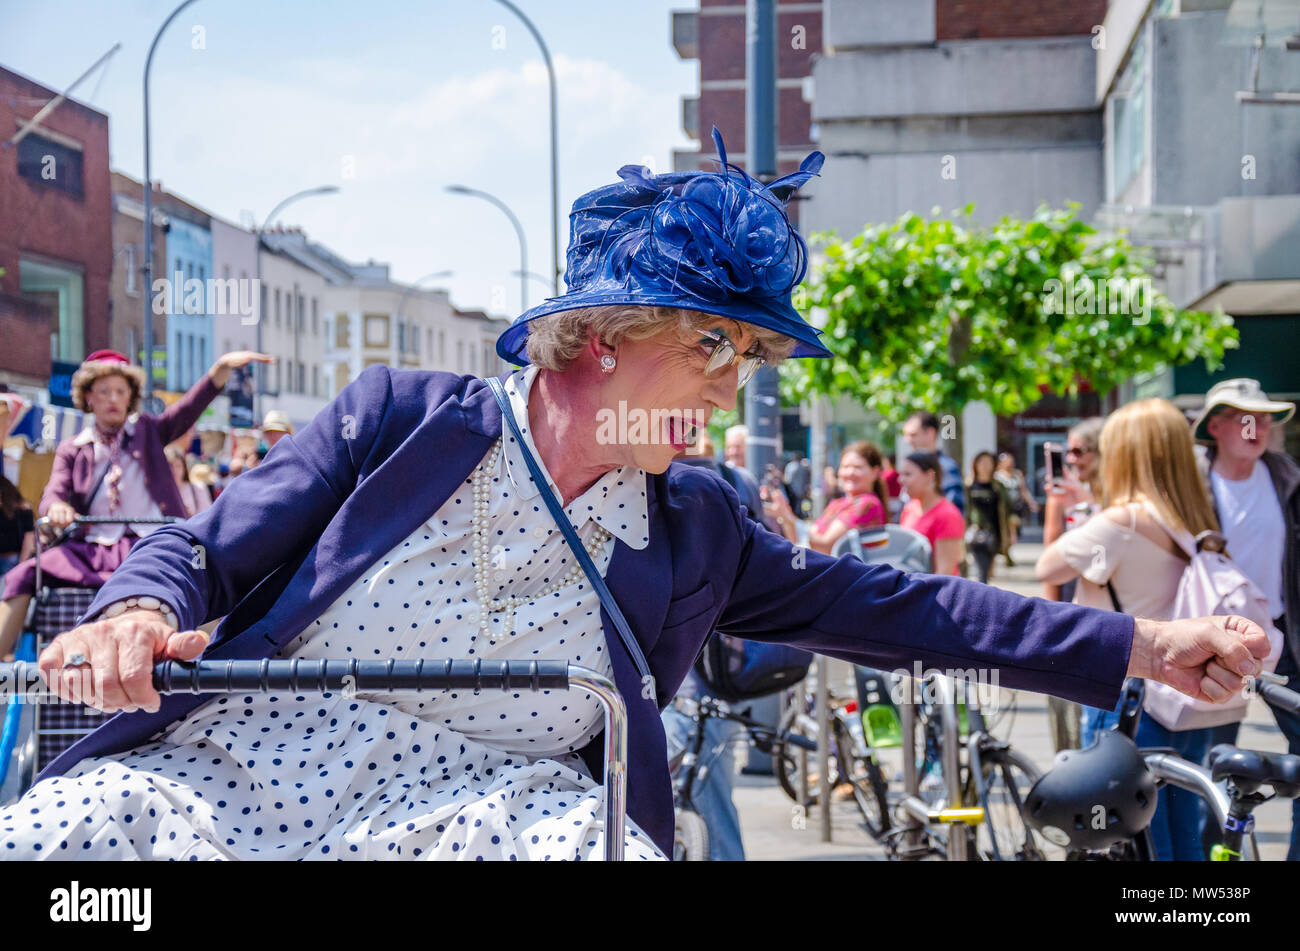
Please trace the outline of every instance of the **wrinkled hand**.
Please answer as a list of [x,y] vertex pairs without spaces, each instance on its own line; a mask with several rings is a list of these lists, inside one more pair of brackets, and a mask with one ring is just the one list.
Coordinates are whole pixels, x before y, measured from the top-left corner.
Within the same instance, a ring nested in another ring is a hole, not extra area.
[[1230,616],[1189,619],[1163,622],[1137,619],[1128,674],[1163,682],[1196,699],[1217,703],[1227,700],[1244,686],[1246,678],[1256,676],[1263,668],[1262,661],[1268,656],[1270,648],[1267,636],[1259,625],[1243,617]]
[[[146,710],[153,713],[159,709],[160,696],[152,685],[152,670],[155,663],[166,659],[189,660],[197,658],[207,646],[208,636],[202,631],[174,632],[159,612],[137,608],[105,620],[93,621],[59,635],[40,655],[37,665],[50,689],[66,700],[83,703],[105,712]],[[66,657],[78,652],[86,656],[90,665],[64,669]]]

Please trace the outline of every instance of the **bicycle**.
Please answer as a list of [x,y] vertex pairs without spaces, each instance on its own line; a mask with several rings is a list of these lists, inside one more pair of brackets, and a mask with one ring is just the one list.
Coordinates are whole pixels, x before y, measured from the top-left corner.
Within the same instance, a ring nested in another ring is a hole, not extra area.
[[740,724],[747,731],[749,739],[759,751],[772,756],[780,763],[789,758],[788,745],[804,751],[816,751],[816,743],[801,736],[788,734],[733,710],[728,703],[708,696],[695,698],[678,697],[673,700],[674,709],[693,720],[693,727],[685,747],[669,760],[669,766],[673,784],[675,822],[674,861],[701,861],[710,858],[708,827],[694,806],[693,795],[697,784],[704,781],[722,747],[717,746],[705,751],[707,719],[720,718]]
[[[1025,818],[1054,843],[1067,849],[1067,861],[1153,861],[1157,859],[1149,827],[1159,784],[1174,785],[1200,795],[1206,802],[1222,837],[1210,853],[1210,861],[1258,860],[1259,854],[1254,838],[1254,808],[1274,798],[1300,798],[1300,756],[1243,749],[1223,743],[1211,749],[1206,767],[1186,760],[1167,748],[1139,749],[1133,739],[1142,710],[1144,682],[1131,677],[1125,683],[1117,726],[1101,733],[1088,749],[1060,753],[1057,764],[1042,776],[1025,803]],[[1278,676],[1265,673],[1248,683],[1269,704],[1300,713],[1300,694],[1283,687]],[[1273,793],[1260,792],[1267,785]]]
[[[902,824],[884,839],[890,860],[916,860],[934,856],[954,861],[1038,861],[1046,858],[1034,832],[1023,816],[1023,799],[1042,774],[1027,757],[990,733],[978,697],[972,695],[967,680],[934,674],[920,681],[901,677],[900,713],[905,793],[895,810]],[[927,779],[942,784],[942,794],[924,799],[921,788]],[[916,737],[920,724],[923,753],[918,764]]]
[[[882,840],[891,828],[887,783],[879,764],[875,750],[868,745],[862,730],[857,702],[829,692],[831,733],[829,751],[828,787],[833,791],[847,785],[869,834],[876,840]],[[788,704],[778,727],[778,734],[803,751],[796,757],[777,757],[776,770],[779,783],[788,796],[807,810],[819,803],[823,785],[820,777],[808,773],[807,750],[816,750],[819,732],[816,714],[816,692],[813,686],[805,685]]]

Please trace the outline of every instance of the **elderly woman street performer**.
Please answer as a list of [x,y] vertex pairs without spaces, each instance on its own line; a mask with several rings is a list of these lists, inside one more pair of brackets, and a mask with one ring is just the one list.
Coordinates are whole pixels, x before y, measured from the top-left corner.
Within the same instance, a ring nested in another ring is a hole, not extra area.
[[[1110,612],[1028,599],[958,578],[917,575],[801,550],[746,518],[727,482],[702,468],[670,464],[714,411],[733,408],[738,389],[764,361],[828,354],[789,302],[805,271],[805,245],[786,220],[783,203],[821,167],[820,153],[766,187],[727,162],[715,129],[721,170],[662,174],[627,165],[618,182],[582,196],[573,207],[565,293],[524,313],[498,340],[498,354],[526,366],[501,378],[522,438],[515,440],[487,381],[445,373],[369,367],[308,425],[227,488],[208,511],[142,539],[98,596],[80,626],[60,636],[39,658],[43,673],[67,693],[83,659],[104,681],[103,709],[122,712],[48,766],[40,781],[0,819],[0,855],[115,858],[590,858],[601,854],[600,707],[584,690],[488,694],[158,697],[148,671],[157,659],[288,657],[565,659],[612,675],[629,707],[628,856],[659,859],[672,847],[673,811],[661,714],[712,631],[791,644],[866,665],[994,668],[1009,687],[1054,692],[1096,706],[1114,705],[1126,674],[1163,680],[1202,698],[1226,699],[1269,651],[1263,631],[1239,617],[1153,623]],[[542,496],[554,492],[631,629],[626,641],[574,559]],[[530,480],[526,452],[540,460],[541,486]],[[210,643],[197,626],[224,615]]]
[[[138,415],[145,374],[122,354],[111,350],[91,352],[72,377],[71,394],[75,408],[92,413],[94,422],[74,438],[61,442],[56,451],[54,468],[38,509],[59,530],[79,515],[150,518],[187,516],[163,448],[184,434],[225,386],[231,371],[255,360],[267,362],[272,358],[246,351],[224,354],[190,390],[158,416]],[[157,525],[97,525],[81,539],[71,539],[41,555],[42,576],[52,586],[100,587],[123,561],[133,544],[150,533]],[[27,559],[6,573],[0,612],[0,656],[13,650],[34,589],[35,559]]]

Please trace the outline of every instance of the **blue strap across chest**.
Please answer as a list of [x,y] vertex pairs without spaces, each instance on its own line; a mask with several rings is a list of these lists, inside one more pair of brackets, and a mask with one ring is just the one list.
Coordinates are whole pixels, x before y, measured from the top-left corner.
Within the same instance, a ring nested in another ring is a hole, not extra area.
[[509,400],[499,379],[489,376],[486,381],[491,388],[510,432],[519,446],[533,481],[539,487],[542,498],[613,622],[626,650],[634,662],[642,678],[651,677],[648,665],[638,643],[617,603],[551,488],[550,484],[542,474],[538,463],[524,440]]

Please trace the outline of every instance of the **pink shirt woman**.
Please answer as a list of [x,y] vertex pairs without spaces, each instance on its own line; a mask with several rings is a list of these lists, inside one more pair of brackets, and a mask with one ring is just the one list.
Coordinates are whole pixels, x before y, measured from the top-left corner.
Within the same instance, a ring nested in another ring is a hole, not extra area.
[[899,467],[900,483],[911,498],[900,513],[900,525],[923,534],[931,543],[934,573],[960,575],[959,566],[962,558],[965,520],[960,510],[945,498],[939,490],[942,475],[937,456],[933,453],[920,452],[907,457]]
[[879,449],[869,442],[860,441],[849,444],[842,452],[836,480],[845,494],[831,501],[811,528],[809,534],[809,548],[829,554],[836,542],[851,529],[864,529],[883,525],[888,521],[883,500],[889,496],[881,478],[884,461]]

